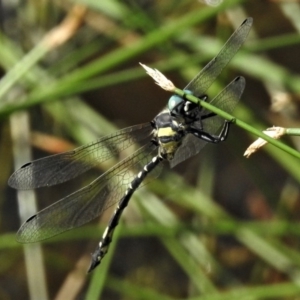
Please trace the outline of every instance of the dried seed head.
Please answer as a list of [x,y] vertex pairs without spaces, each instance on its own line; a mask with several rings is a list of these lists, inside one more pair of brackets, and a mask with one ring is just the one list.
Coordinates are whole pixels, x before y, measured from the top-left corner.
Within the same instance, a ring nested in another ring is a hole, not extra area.
[[156,69],[153,69],[141,63],[139,64],[145,69],[147,74],[151,76],[155,81],[155,83],[165,90],[167,91],[174,92],[175,88],[176,88],[173,83],[164,76],[161,72]]
[[[246,150],[244,154],[247,158],[253,153],[255,152],[266,144],[268,142],[261,138],[259,138],[249,146]],[[278,139],[286,133],[286,129],[281,127],[277,127],[273,126],[274,127],[269,128],[262,132],[269,136],[275,139]]]

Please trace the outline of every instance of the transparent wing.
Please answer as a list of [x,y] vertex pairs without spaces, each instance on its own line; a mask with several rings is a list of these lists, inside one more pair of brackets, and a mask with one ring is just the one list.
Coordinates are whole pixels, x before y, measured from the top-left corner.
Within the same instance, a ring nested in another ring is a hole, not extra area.
[[[240,76],[232,81],[225,89],[221,91],[219,95],[213,99],[210,103],[216,107],[230,114],[232,113],[242,95],[245,88],[246,83],[244,77]],[[224,123],[224,119],[217,115],[210,118],[203,119],[202,123],[204,131],[208,132],[212,134],[216,134],[223,124]],[[211,113],[207,110],[203,110],[201,113],[204,115]]]
[[149,140],[153,128],[150,123],[146,123],[123,129],[99,139],[96,141],[82,146],[70,151],[50,156],[30,162],[14,172],[9,179],[8,184],[17,189],[31,189],[46,186],[50,186],[67,181],[80,175],[98,164],[107,160],[115,156],[121,151],[129,147],[135,143]]
[[[218,94],[210,103],[228,113],[232,112],[239,100],[244,90],[245,86],[245,79],[242,77],[237,77]],[[188,134],[184,139],[182,144],[175,154],[174,159],[170,163],[171,167],[175,166],[179,163],[200,152],[200,150],[208,143],[201,139],[191,134]],[[200,129],[213,135],[217,133],[217,132],[224,123],[224,119],[223,119],[217,115],[212,117],[204,119],[200,122],[193,124]],[[201,111],[201,115],[205,115],[211,112],[207,110]]]
[[252,25],[253,19],[248,17],[240,26],[231,36],[227,41],[217,56],[210,61],[201,71],[185,88],[186,89],[192,91],[195,96],[200,97],[204,95],[206,91],[220,74],[222,70],[230,61],[239,49],[246,39]]
[[134,154],[123,160],[85,187],[69,195],[37,213],[26,221],[19,230],[17,236],[17,240],[24,243],[40,241],[46,239],[63,232],[82,225],[97,217],[105,210],[120,200],[130,183],[141,169],[157,154],[157,146],[150,143],[135,152]]

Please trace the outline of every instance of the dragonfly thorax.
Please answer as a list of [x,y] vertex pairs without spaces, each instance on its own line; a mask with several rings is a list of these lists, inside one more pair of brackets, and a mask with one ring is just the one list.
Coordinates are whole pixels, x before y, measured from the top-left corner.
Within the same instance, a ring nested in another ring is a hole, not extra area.
[[166,110],[156,116],[153,122],[154,128],[155,126],[154,133],[154,137],[155,141],[159,146],[159,154],[168,160],[172,160],[177,150],[180,146],[183,138],[186,134],[186,130],[187,126],[184,118],[180,116],[171,116],[170,111]]

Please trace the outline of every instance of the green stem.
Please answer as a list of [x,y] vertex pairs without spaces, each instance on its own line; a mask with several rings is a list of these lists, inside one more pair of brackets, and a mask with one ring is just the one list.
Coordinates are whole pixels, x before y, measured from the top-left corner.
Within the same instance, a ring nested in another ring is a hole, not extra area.
[[288,135],[295,136],[299,136],[300,134],[300,128],[286,128],[286,134]]
[[10,88],[24,76],[40,59],[46,55],[49,50],[45,47],[44,43],[40,43],[34,48],[15,65],[2,79],[0,82],[0,99],[8,92]]
[[296,158],[300,158],[300,153],[296,150],[286,145],[279,141],[274,139],[244,122],[238,119],[226,112],[190,94],[186,94],[183,90],[176,88],[174,92],[179,95],[184,97],[190,101],[194,103],[198,104],[207,109],[215,113],[225,119],[234,123],[238,126],[259,137],[265,140],[271,144],[292,155],[296,157]]

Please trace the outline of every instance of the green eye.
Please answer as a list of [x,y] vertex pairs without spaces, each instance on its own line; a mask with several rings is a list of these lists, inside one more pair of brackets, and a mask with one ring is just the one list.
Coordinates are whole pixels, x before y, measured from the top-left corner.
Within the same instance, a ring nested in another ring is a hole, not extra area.
[[184,101],[181,97],[177,95],[172,95],[174,96],[171,96],[168,102],[168,109],[171,111],[177,106]]
[[188,94],[193,95],[193,92],[189,90],[184,90],[185,94]]
[[[168,109],[171,111],[173,111],[175,107],[176,107],[180,104],[181,104],[186,101],[181,97],[177,95],[172,95],[174,96],[171,96],[168,102]],[[184,90],[185,94],[194,94],[189,90]]]

